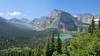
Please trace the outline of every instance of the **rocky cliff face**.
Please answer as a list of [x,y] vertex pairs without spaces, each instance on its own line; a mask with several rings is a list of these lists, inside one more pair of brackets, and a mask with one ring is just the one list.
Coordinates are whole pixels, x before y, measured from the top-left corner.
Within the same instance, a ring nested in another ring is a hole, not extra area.
[[17,27],[24,29],[30,29],[40,31],[52,28],[55,29],[57,29],[63,32],[72,31],[78,31],[76,30],[81,31],[87,31],[88,27],[88,26],[91,22],[93,16],[95,17],[95,20],[98,25],[98,22],[100,15],[92,15],[93,14],[87,13],[81,14],[77,14],[74,16],[73,16],[70,14],[64,11],[55,9],[47,16],[43,16],[40,18],[35,18],[35,19],[31,21],[24,18],[20,19],[14,18],[9,20],[5,20],[1,17],[0,16],[1,20],[0,18],[0,24],[4,25],[3,24],[5,25],[6,24],[2,22],[4,22],[8,23],[8,22],[12,24]]
[[81,13],[83,14],[78,14],[74,15],[77,19],[80,23],[81,21],[81,24],[77,24],[78,26],[78,30],[80,27],[80,31],[87,31],[88,29],[89,24],[90,24],[93,17],[94,16],[95,23],[98,24],[98,23],[100,16],[100,15],[92,15],[94,14],[88,13]]
[[89,13],[84,13],[82,14],[76,14],[77,20],[81,21],[80,22],[89,24],[91,22],[93,15]]
[[54,28],[59,29],[59,30],[64,32],[65,31],[73,31],[77,30],[77,27],[75,23],[75,18],[71,15],[68,13],[61,10],[58,10],[54,9],[50,14],[49,16],[44,16],[37,20],[34,20],[32,24],[36,26],[34,27],[38,30],[44,30],[48,28]]

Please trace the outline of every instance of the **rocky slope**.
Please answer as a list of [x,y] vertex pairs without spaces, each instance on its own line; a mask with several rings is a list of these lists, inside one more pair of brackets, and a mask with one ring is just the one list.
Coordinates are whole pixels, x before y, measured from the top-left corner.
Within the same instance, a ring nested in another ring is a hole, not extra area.
[[51,15],[41,17],[41,18],[36,20],[36,18],[32,23],[32,25],[36,27],[33,27],[37,30],[44,30],[48,28],[54,28],[59,29],[59,30],[64,32],[65,31],[76,31],[77,30],[77,26],[76,23],[77,23],[74,17],[68,13],[61,10],[54,9],[50,14]]

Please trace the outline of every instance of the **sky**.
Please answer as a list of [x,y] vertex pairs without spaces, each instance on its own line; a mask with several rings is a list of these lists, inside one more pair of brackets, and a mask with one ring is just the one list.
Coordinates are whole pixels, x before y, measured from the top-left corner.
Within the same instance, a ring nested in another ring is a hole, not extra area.
[[82,13],[89,13],[96,14],[100,14],[100,0],[0,0],[0,16],[4,17],[8,19],[13,18],[25,18],[29,19],[40,18],[41,16],[45,16],[49,15],[52,10],[55,9],[63,10],[73,15],[75,14]]

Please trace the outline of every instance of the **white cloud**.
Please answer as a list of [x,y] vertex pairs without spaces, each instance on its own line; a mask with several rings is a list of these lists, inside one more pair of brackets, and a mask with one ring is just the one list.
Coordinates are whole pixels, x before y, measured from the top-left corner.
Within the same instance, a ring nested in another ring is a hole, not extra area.
[[0,16],[3,16],[5,14],[1,12],[0,11]]
[[22,16],[22,13],[18,11],[12,11],[14,12],[9,12],[6,14],[13,17],[16,16]]
[[27,17],[27,15],[19,11],[18,11],[14,10],[16,11],[12,11],[4,12],[0,11],[0,15],[1,17],[5,17],[6,19],[17,18],[18,17],[19,18],[23,17]]

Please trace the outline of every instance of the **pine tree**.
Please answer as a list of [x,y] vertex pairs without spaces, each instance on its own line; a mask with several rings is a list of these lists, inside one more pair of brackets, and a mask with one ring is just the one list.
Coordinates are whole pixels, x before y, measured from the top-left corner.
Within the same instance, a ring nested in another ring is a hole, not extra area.
[[55,44],[54,33],[52,34],[51,43],[51,53],[52,55],[55,50]]
[[55,44],[54,33],[52,33],[50,41],[48,38],[48,40],[46,50],[46,56],[52,56],[52,55],[55,50]]
[[42,56],[40,45],[38,49],[37,52],[38,50],[37,56]]
[[27,56],[32,56],[32,52],[33,51],[29,50],[29,55]]
[[62,53],[62,42],[60,38],[60,33],[58,33],[57,45],[56,49],[57,47],[57,53],[60,54]]
[[91,29],[91,24],[90,24],[88,29],[88,33],[91,33],[92,27]]
[[47,43],[46,50],[46,56],[50,56],[51,55],[50,52],[50,43],[49,38]]
[[100,18],[99,16],[98,28],[99,30],[100,28]]
[[91,24],[89,25],[88,32],[92,34],[96,29],[95,25],[96,26],[95,24],[94,17],[95,16],[93,16]]
[[66,46],[66,55],[69,56],[70,56],[70,53],[69,53],[67,45]]

